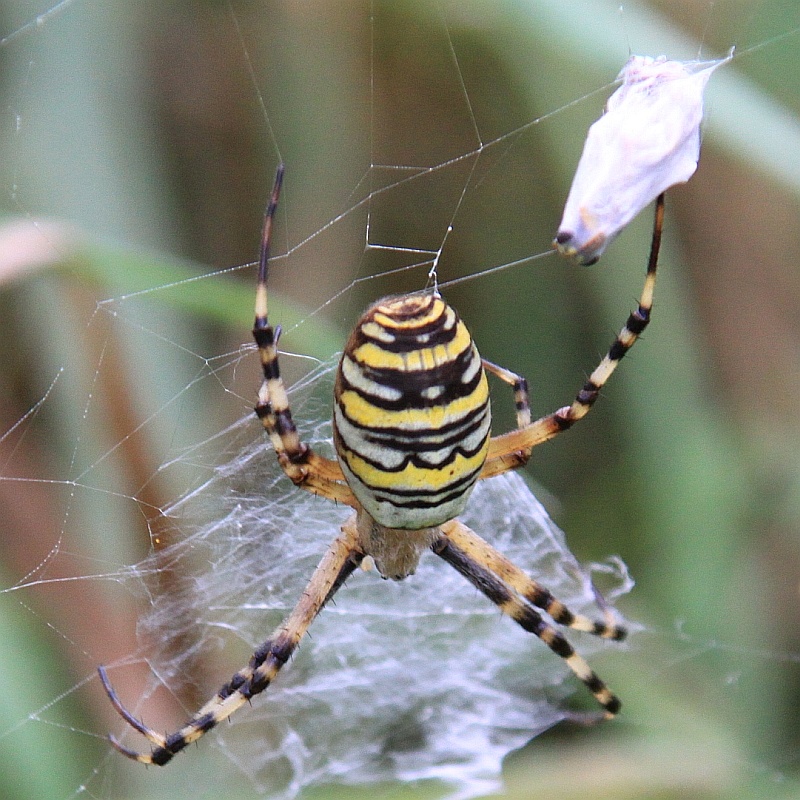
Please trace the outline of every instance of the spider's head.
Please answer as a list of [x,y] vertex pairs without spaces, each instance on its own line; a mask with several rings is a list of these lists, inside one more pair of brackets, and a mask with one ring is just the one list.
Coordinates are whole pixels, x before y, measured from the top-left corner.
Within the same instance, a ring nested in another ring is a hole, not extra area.
[[402,580],[415,572],[422,554],[425,550],[429,549],[440,532],[438,528],[425,528],[418,530],[392,529],[379,524],[362,508],[357,513],[357,526],[363,551],[372,558],[379,573],[384,579]]

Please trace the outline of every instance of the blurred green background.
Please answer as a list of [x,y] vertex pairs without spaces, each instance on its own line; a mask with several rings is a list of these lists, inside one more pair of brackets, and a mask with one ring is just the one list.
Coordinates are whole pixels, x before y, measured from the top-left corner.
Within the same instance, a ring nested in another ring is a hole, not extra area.
[[[131,651],[137,604],[102,576],[147,554],[160,509],[185,486],[161,466],[187,441],[200,441],[247,411],[257,379],[253,357],[217,381],[216,364],[234,362],[251,324],[252,271],[263,207],[278,159],[289,169],[276,236],[273,288],[286,349],[323,358],[338,349],[362,306],[383,293],[421,288],[429,265],[358,283],[359,279],[427,259],[409,249],[438,251],[442,282],[548,250],[584,137],[630,52],[686,58],[721,56],[736,44],[736,58],[710,80],[702,166],[691,182],[670,192],[654,322],[582,426],[536,453],[527,471],[582,562],[620,553],[638,583],[621,610],[644,627],[627,652],[606,654],[598,668],[626,702],[619,721],[589,730],[560,727],[509,757],[506,772],[509,797],[708,798],[799,796],[800,595],[800,424],[796,410],[800,376],[800,6],[793,0],[683,0],[559,2],[139,2],[76,0],[57,4],[8,1],[0,9],[1,173],[0,298],[4,337],[0,374],[0,587],[0,687],[0,796],[14,798],[88,796],[197,797],[180,777],[110,768],[103,733],[114,721],[91,670]],[[530,378],[535,414],[566,404],[618,331],[641,289],[650,221],[646,212],[590,270],[548,257],[457,284],[446,295],[468,322],[483,355]],[[416,796],[408,786],[367,788],[363,796]],[[498,402],[497,428],[511,427],[510,403]],[[304,362],[292,359],[289,374],[302,375]],[[230,785],[228,796],[247,796],[251,790]]]

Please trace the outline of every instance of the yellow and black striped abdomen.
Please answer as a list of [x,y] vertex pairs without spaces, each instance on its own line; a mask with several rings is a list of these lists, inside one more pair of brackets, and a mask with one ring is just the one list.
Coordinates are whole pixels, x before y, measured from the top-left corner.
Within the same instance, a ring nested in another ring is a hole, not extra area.
[[490,433],[490,409],[487,381],[479,355],[467,329],[454,310],[433,292],[385,298],[368,309],[358,322],[343,353],[336,379],[334,413],[334,442],[348,484],[367,512],[384,527],[416,530],[441,524],[461,513],[486,458]]

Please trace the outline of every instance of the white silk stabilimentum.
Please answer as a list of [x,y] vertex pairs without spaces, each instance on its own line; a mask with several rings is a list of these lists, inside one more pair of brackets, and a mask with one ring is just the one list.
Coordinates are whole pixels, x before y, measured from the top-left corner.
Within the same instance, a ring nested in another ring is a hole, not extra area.
[[608,99],[605,114],[591,126],[566,203],[555,245],[562,254],[574,257],[582,264],[594,263],[617,234],[646,206],[670,186],[688,181],[696,169],[700,151],[700,126],[703,115],[703,91],[713,71],[731,58],[732,54],[723,60],[685,62],[669,60],[665,57],[631,56],[619,75],[623,85]]

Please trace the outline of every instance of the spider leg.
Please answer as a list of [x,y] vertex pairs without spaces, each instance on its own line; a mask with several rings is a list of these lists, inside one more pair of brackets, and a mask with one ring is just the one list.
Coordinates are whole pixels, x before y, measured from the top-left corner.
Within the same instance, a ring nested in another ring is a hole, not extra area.
[[441,526],[442,534],[473,561],[485,567],[528,602],[546,612],[554,621],[560,625],[612,640],[621,641],[627,636],[627,629],[609,622],[600,622],[583,615],[574,613],[552,595],[550,591],[529,576],[509,559],[484,540],[458,519],[454,519]]
[[[481,558],[484,548],[472,547],[479,538],[465,527],[456,530],[448,523],[430,549],[452,566],[506,614],[525,630],[536,635],[557,655],[563,659],[572,671],[588,688],[602,707],[606,718],[611,718],[619,712],[621,705],[620,701],[558,630],[544,619],[533,607],[531,602],[494,570],[504,571],[501,564],[492,558],[489,565]],[[555,613],[562,613],[563,603],[554,608]],[[470,532],[470,536],[465,535],[464,529]],[[508,576],[513,578],[513,570]],[[582,628],[580,623],[574,627]]]
[[480,476],[482,480],[526,464],[533,448],[549,440],[566,430],[589,413],[600,392],[615,370],[619,362],[632,347],[649,323],[652,307],[664,214],[664,193],[656,199],[652,240],[644,286],[639,301],[637,310],[632,313],[606,355],[592,373],[570,406],[563,407],[552,413],[509,432],[492,438],[487,459]]
[[523,428],[531,423],[531,412],[527,379],[482,358],[483,368],[513,388],[517,420],[517,428]]
[[272,228],[285,169],[281,163],[278,168],[272,192],[265,214],[261,240],[253,335],[258,348],[264,377],[259,392],[255,411],[271,441],[281,467],[295,484],[315,494],[355,507],[355,498],[345,483],[343,474],[337,462],[314,453],[308,445],[302,442],[292,417],[287,392],[280,373],[278,347],[280,327],[271,325],[268,320],[268,302],[267,281]]
[[322,609],[365,557],[358,544],[358,533],[353,519],[344,525],[341,533],[326,552],[297,604],[287,619],[254,653],[248,665],[239,671],[198,711],[178,731],[165,736],[156,732],[134,717],[122,704],[113,688],[103,667],[97,668],[104,688],[115,708],[125,721],[150,741],[155,747],[151,753],[139,753],[120,744],[114,736],[109,736],[110,743],[121,753],[131,759],[146,764],[165,765],[179,752],[227,718],[253,697],[266,689],[292,655],[310,625]]

